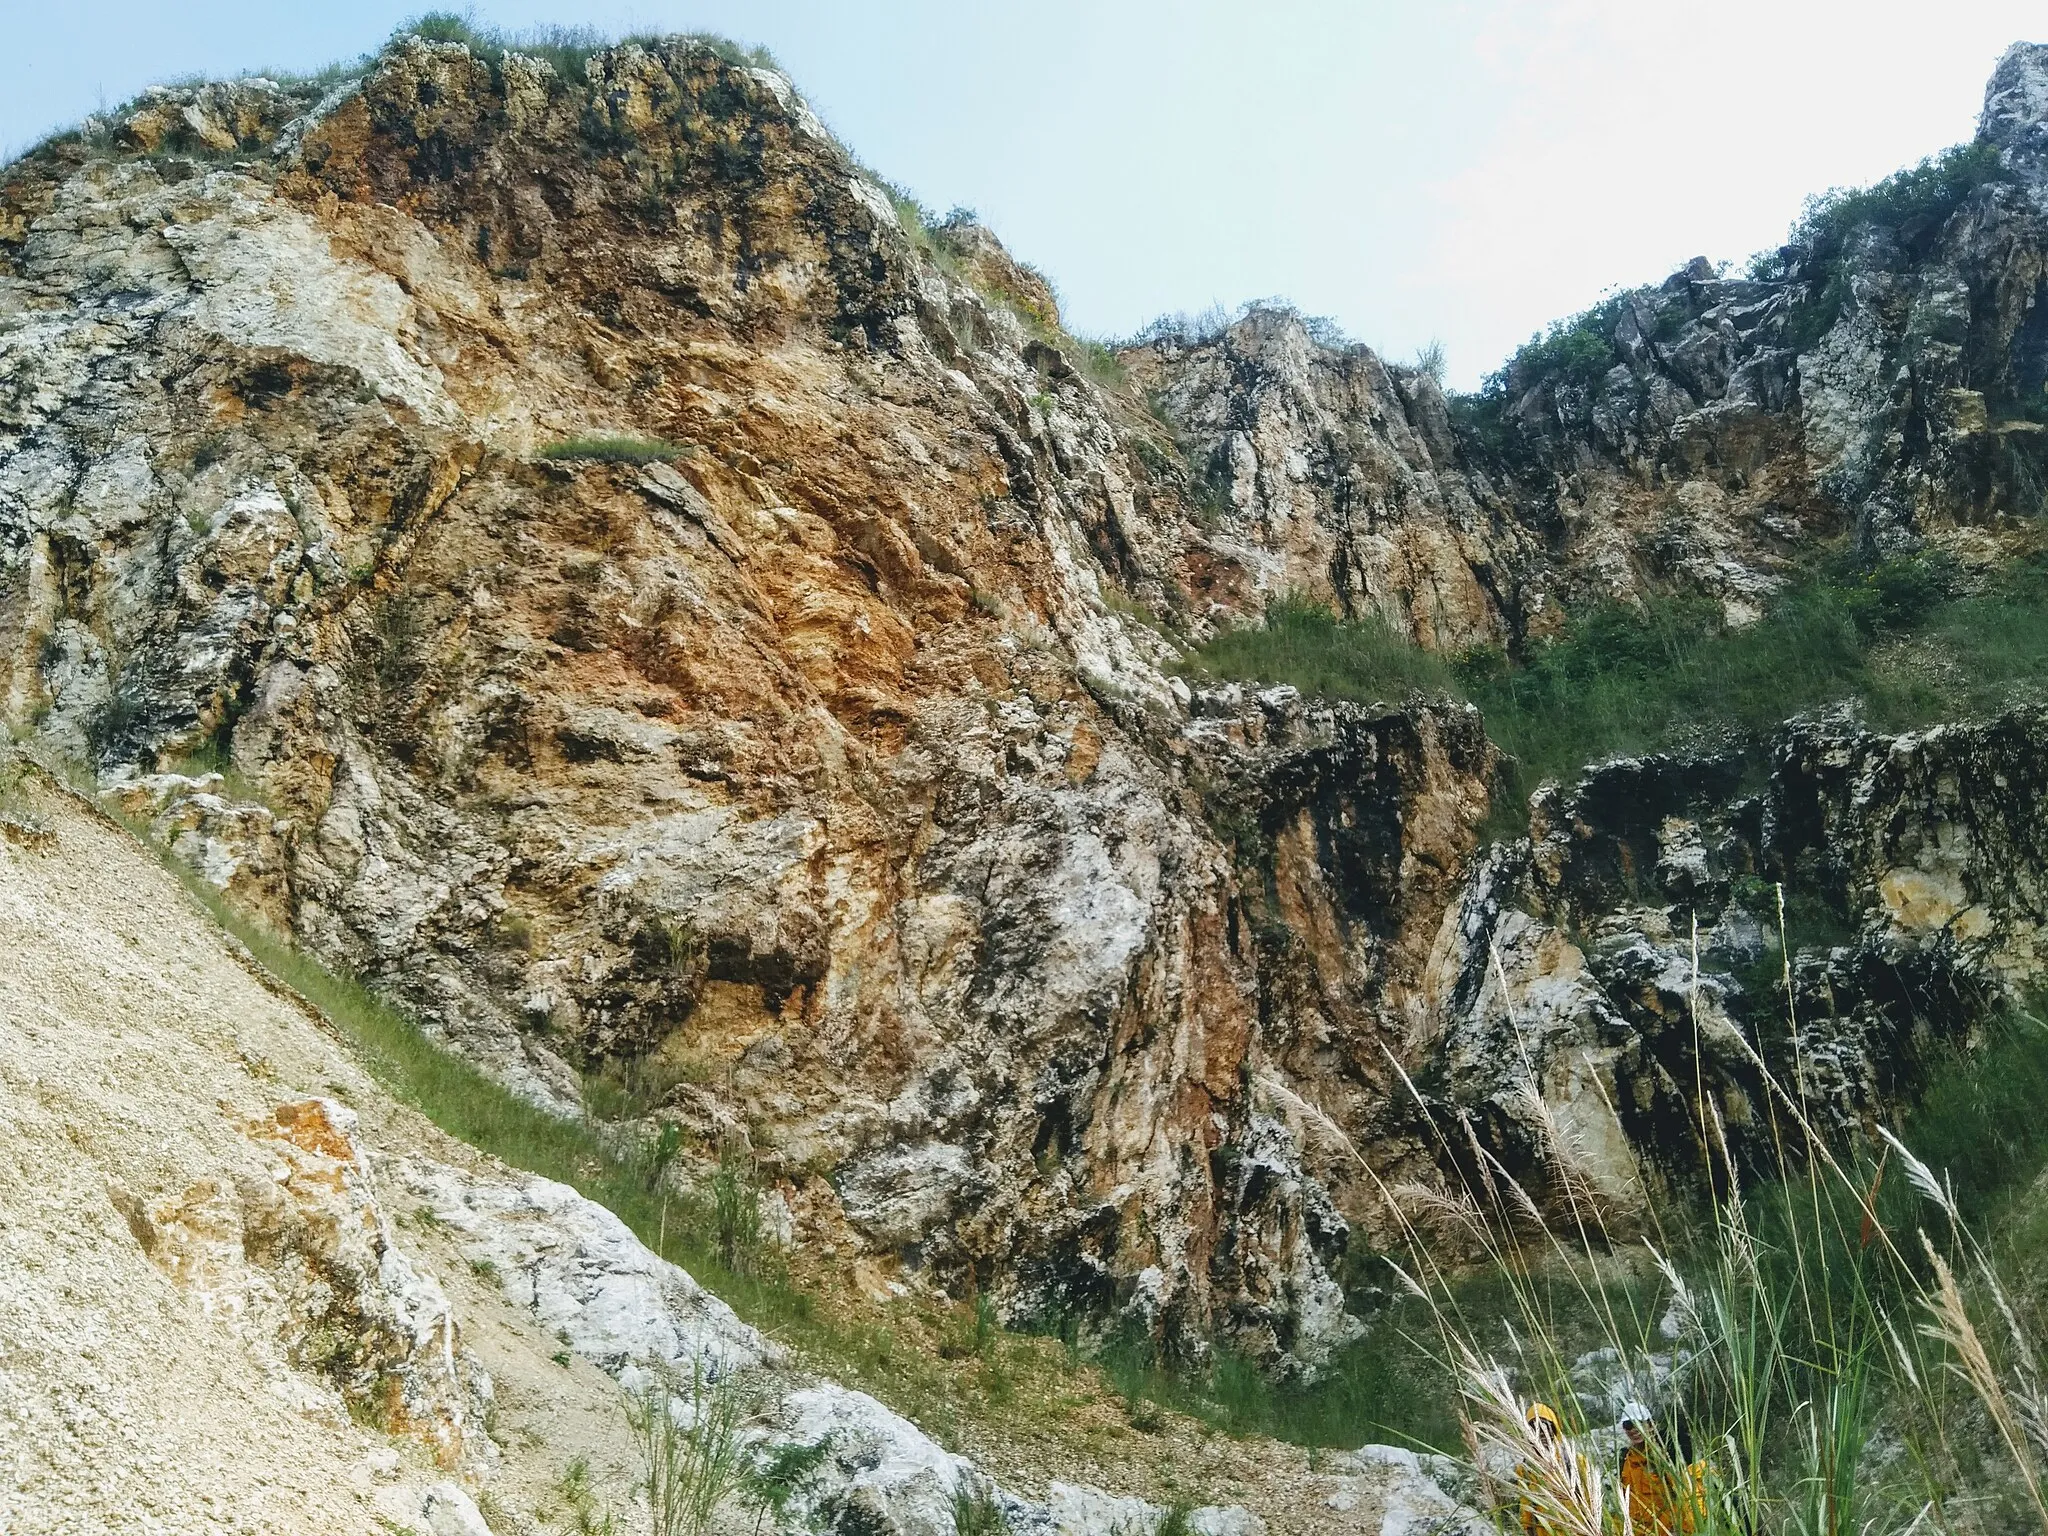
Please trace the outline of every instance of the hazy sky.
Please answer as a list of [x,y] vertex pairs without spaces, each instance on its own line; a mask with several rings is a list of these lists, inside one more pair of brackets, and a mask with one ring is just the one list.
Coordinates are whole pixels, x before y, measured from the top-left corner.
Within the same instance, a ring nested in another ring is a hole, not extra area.
[[[709,29],[771,47],[821,114],[863,159],[938,209],[965,203],[1056,282],[1073,329],[1123,335],[1160,313],[1281,295],[1399,359],[1440,338],[1455,384],[1470,385],[1536,328],[1619,285],[1655,280],[1694,254],[1733,259],[1778,242],[1807,192],[1872,180],[1972,133],[1985,77],[2010,41],[2048,38],[2048,9],[2004,0],[1666,3],[1656,0],[1278,0],[1232,5],[1199,0],[865,0],[651,0],[633,7],[496,0],[474,16],[513,29],[557,21],[621,30]],[[314,6],[223,0],[4,0],[9,47],[0,56],[0,146],[15,153],[46,131],[162,78],[316,66],[372,48],[420,5],[380,0]]]

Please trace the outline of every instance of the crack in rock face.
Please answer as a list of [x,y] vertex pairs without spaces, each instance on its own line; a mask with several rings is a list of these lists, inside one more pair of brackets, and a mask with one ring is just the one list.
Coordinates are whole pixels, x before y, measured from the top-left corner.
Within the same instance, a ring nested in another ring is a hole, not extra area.
[[[1477,403],[1272,306],[1215,329],[1167,326],[1108,360],[1063,335],[1051,287],[972,220],[909,224],[781,77],[682,38],[597,51],[579,81],[536,59],[404,37],[332,91],[258,81],[165,89],[0,171],[0,616],[9,725],[96,769],[110,798],[249,914],[380,990],[532,1103],[576,1115],[591,1084],[635,1084],[627,1111],[680,1126],[690,1168],[743,1153],[804,1245],[834,1251],[875,1287],[990,1296],[1007,1322],[1138,1333],[1192,1361],[1222,1343],[1289,1377],[1314,1377],[1357,1332],[1345,1256],[1398,1235],[1384,1188],[1445,1189],[1491,1158],[1547,1208],[1586,1198],[1627,1228],[1652,1174],[1698,1166],[1685,1085],[1708,1081],[1736,1143],[1759,1125],[1758,970],[1775,951],[1756,883],[1796,885],[1839,913],[1844,933],[1789,956],[1802,1059],[1846,1115],[1911,1089],[1924,1036],[1948,1036],[2040,970],[2039,710],[1890,739],[1828,716],[1778,730],[1762,790],[1713,752],[1604,763],[1539,795],[1529,840],[1483,836],[1502,766],[1475,710],[1441,701],[1318,703],[1286,687],[1190,686],[1183,651],[1294,596],[1448,651],[1537,645],[1585,605],[1707,597],[1738,627],[1826,548],[1961,550],[1986,568],[2024,549],[2048,483],[2048,440],[2030,414],[2048,373],[2044,50],[2017,46],[1997,67],[1980,127],[1986,177],[1927,228],[1871,224],[1733,279],[1698,260],[1579,323],[1594,369],[1521,353]],[[609,1268],[614,1235],[537,1183],[488,1194],[422,1174],[455,1225],[479,1202],[549,1238],[484,1254],[616,1365],[755,1350],[666,1271]],[[197,1284],[254,1208],[225,1184],[167,1214]]]

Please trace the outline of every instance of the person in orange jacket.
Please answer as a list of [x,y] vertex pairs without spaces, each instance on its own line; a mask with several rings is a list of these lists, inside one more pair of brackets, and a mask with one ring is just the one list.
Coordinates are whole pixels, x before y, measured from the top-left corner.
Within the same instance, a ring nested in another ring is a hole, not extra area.
[[1625,1536],[1675,1536],[1677,1508],[1668,1462],[1654,1441],[1655,1427],[1652,1412],[1642,1403],[1631,1401],[1622,1410],[1620,1426],[1626,1439],[1619,1461],[1618,1482],[1624,1495],[1628,1529]]

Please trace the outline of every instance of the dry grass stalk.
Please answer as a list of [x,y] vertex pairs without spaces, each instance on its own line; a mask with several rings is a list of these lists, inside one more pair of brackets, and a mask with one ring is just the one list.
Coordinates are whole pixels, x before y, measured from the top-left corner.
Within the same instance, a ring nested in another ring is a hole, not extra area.
[[1923,1289],[1921,1300],[1933,1319],[1920,1330],[1952,1352],[1947,1367],[1966,1382],[1985,1407],[2011,1455],[2044,1529],[2048,1531],[2048,1513],[2021,1423],[1966,1308],[1952,1269],[1922,1232],[1920,1239],[1935,1276],[1934,1284]]
[[[1529,1420],[1529,1405],[1517,1397],[1506,1369],[1493,1360],[1483,1360],[1461,1341],[1459,1363],[1465,1396],[1471,1410],[1467,1417],[1469,1440],[1481,1465],[1512,1460],[1517,1468],[1517,1491],[1549,1536],[1611,1536],[1604,1514],[1604,1482],[1598,1466],[1575,1450],[1564,1435],[1543,1436]],[[1624,1504],[1622,1529],[1627,1529]]]

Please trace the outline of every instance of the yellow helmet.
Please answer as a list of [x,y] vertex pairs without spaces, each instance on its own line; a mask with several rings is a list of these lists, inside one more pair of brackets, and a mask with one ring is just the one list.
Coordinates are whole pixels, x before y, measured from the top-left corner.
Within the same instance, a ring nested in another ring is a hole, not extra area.
[[1562,1426],[1559,1416],[1548,1404],[1539,1401],[1531,1403],[1526,1416],[1527,1422],[1532,1427],[1541,1422],[1545,1422],[1561,1432]]

